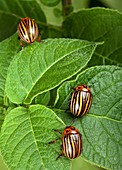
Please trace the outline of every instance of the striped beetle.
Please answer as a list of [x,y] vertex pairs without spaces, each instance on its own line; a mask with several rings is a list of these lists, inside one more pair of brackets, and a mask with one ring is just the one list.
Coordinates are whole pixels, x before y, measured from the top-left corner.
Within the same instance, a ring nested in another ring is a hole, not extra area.
[[59,132],[61,131],[55,130],[53,130],[60,133],[61,134],[62,134],[62,137],[50,142],[48,143],[50,144],[54,143],[59,139],[63,142],[62,143],[60,153],[58,157],[57,158],[57,159],[64,155],[65,156],[70,159],[73,159],[79,157],[81,153],[82,149],[82,137],[80,133],[77,128],[76,128],[73,126],[68,126],[64,129],[63,133]]
[[[17,32],[18,30],[19,37],[20,39],[21,40],[27,43],[28,44],[30,44],[34,42],[37,38],[38,36],[38,40],[40,43],[41,39],[39,36],[39,30],[37,25],[34,20],[28,17],[24,18],[21,18],[20,23],[19,21]],[[23,47],[24,46],[22,42],[20,41],[20,43]]]
[[70,110],[72,114],[76,116],[76,117],[85,115],[89,110],[91,106],[92,102],[92,96],[91,91],[89,87],[85,85],[81,85],[77,86],[75,89],[74,87],[74,92],[72,94],[70,104]]

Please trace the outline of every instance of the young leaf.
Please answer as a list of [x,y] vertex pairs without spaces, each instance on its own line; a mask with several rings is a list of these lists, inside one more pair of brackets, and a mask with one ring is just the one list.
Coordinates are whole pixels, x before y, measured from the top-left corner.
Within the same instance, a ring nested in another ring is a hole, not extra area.
[[85,67],[89,60],[90,60],[93,53],[98,43],[95,43],[86,41],[67,39],[48,39],[43,43],[39,43],[35,42],[34,44],[30,45],[17,54],[13,61],[12,61],[8,71],[8,74],[6,84],[6,91],[7,95],[13,103],[30,103],[33,98],[37,95],[52,89],[68,78],[75,74],[84,67]]
[[[62,130],[65,126],[52,110],[49,109],[44,106],[39,105],[35,105],[27,109],[22,107],[19,107],[10,111],[8,115],[6,117],[2,127],[0,141],[1,152],[4,159],[7,165],[10,169],[29,169],[38,170],[42,169],[57,170],[57,169],[62,170],[62,169],[69,170],[70,168],[70,161],[64,157],[63,157],[56,161],[56,159],[60,151],[60,141],[55,144],[50,145],[47,143],[57,138],[57,136],[53,130],[53,129],[57,129]],[[58,137],[61,137],[60,133]]]
[[88,69],[78,75],[76,81],[69,81],[64,83],[58,90],[58,95],[57,102],[55,106],[57,108],[55,111],[60,118],[67,124],[71,124],[71,123],[74,118],[70,112],[66,113],[65,109],[69,109],[69,101],[70,103],[72,89],[69,87],[75,87],[81,84],[86,84],[90,86],[93,96],[93,100],[91,108],[88,114],[82,118],[80,116],[77,120],[73,125],[77,126],[82,133],[83,139],[83,157],[89,161],[99,166],[109,169],[116,170],[116,169],[121,170],[122,144],[122,94],[121,96],[122,88],[122,68],[113,66],[97,66]]
[[96,49],[95,54],[89,64],[90,65],[113,64],[118,65],[122,65],[122,59],[121,55],[122,47],[122,14],[114,10],[107,9],[101,8],[95,8],[91,9],[87,9],[81,10],[75,13],[73,13],[63,21],[63,30],[65,37],[72,38],[85,39],[89,41],[104,41],[104,44]]

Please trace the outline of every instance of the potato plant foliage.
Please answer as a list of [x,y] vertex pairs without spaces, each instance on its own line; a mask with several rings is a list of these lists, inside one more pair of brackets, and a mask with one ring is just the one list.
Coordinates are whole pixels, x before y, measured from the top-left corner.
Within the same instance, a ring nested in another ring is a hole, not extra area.
[[[49,24],[46,20],[46,13],[48,9],[43,10],[43,6],[54,7],[60,2],[59,0],[38,2],[38,1],[15,1],[11,3],[6,0],[1,0],[0,4],[2,23],[0,39],[2,40],[0,43],[0,132],[0,153],[8,169],[15,170],[64,170],[71,170],[73,161],[66,158],[62,157],[56,161],[60,148],[61,141],[49,146],[47,143],[57,138],[57,134],[52,129],[59,129],[61,132],[67,126],[71,125],[74,119],[69,110],[69,104],[74,87],[83,84],[87,84],[91,88],[93,99],[92,105],[87,115],[83,117],[79,117],[73,124],[79,130],[82,135],[83,145],[83,150],[81,154],[82,158],[93,164],[106,169],[117,170],[122,170],[122,164],[121,162],[122,158],[122,55],[122,14],[116,10],[101,8],[80,9],[79,11],[72,12],[65,17],[62,17],[62,21],[59,26]],[[42,41],[33,43],[21,48],[16,31],[19,19],[26,16],[33,18],[38,25],[41,33]],[[10,19],[10,22],[5,21]]]

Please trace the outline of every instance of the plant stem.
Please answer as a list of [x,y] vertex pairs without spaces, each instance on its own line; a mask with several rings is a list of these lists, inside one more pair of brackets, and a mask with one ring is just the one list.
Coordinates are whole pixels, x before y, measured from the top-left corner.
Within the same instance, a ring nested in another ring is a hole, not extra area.
[[69,14],[70,10],[69,9],[72,5],[72,0],[62,0],[62,5],[63,17],[65,17]]

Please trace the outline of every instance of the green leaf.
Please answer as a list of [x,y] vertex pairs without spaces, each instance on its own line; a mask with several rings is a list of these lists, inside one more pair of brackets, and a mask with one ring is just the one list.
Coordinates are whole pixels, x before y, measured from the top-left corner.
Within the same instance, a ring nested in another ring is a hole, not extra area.
[[30,103],[34,97],[53,88],[57,86],[62,82],[70,77],[75,74],[85,66],[91,58],[92,55],[98,43],[95,43],[86,41],[67,39],[49,39],[42,43],[38,43],[36,42],[30,45],[21,51],[16,55],[9,68],[7,77],[6,86],[6,93],[9,99],[14,103]]
[[41,8],[40,2],[39,4],[36,0],[27,1],[21,0],[15,0],[11,2],[12,1],[5,0],[1,0],[0,3],[0,22],[1,20],[0,27],[0,41],[6,38],[16,32],[18,23],[21,17],[22,18],[27,17],[27,16],[31,18],[35,19],[35,20],[39,25],[44,26],[46,22],[46,19],[44,14]]
[[54,106],[57,94],[57,91],[58,87],[55,88],[51,90],[50,91],[50,100],[48,104],[49,106],[53,107]]
[[56,160],[57,157],[60,151],[60,146],[61,142],[60,141],[55,144],[50,145],[47,143],[57,138],[57,135],[52,129],[64,129],[65,126],[52,110],[49,109],[44,106],[38,105],[34,105],[36,106],[31,106],[27,109],[22,107],[19,107],[11,111],[6,117],[2,127],[1,134],[0,143],[2,156],[6,163],[9,168],[10,169],[15,170],[20,169],[24,170],[28,169],[35,170],[42,170],[46,169],[53,170],[58,170],[56,169],[63,170],[61,169],[69,170],[70,166],[70,161],[64,157],[63,157],[57,161]]
[[4,114],[4,110],[3,105],[6,105],[5,100],[6,96],[5,98],[5,85],[7,74],[8,69],[9,65],[15,54],[19,51],[20,47],[19,42],[17,36],[18,35],[13,35],[13,36],[0,43],[0,129],[5,116]]
[[99,166],[103,167],[107,169],[117,170],[121,170],[122,145],[122,94],[121,96],[122,88],[122,68],[113,66],[97,66],[88,69],[78,75],[76,80],[72,81],[65,82],[58,90],[58,95],[57,102],[55,106],[56,107],[55,111],[60,118],[67,124],[71,124],[74,118],[70,112],[66,112],[65,110],[69,109],[69,101],[70,103],[72,89],[69,87],[76,87],[76,86],[84,83],[90,86],[92,91],[93,99],[91,108],[88,114],[82,118],[80,117],[75,121],[73,125],[78,127],[78,128],[82,134],[83,138],[83,152],[82,154],[85,159]]
[[19,42],[17,36],[18,35],[15,35],[11,37],[0,43],[0,105],[4,104],[3,103],[4,91],[5,87],[5,83],[7,75],[8,68],[10,63],[14,56],[19,51],[20,47]]
[[49,37],[50,38],[62,38],[63,37],[62,32],[62,30],[58,27],[54,26],[56,27],[49,27],[48,31]]
[[83,129],[82,133],[84,137],[83,139],[84,143],[84,152],[82,153],[84,158],[89,160],[89,161],[94,163],[99,166],[103,167],[107,169],[116,170],[121,170],[122,165],[121,167],[122,148],[122,122],[120,121],[116,121],[102,117],[97,116],[99,117],[96,118],[91,116],[86,117],[88,118],[85,117],[82,122],[82,124],[79,129]]
[[48,91],[39,95],[35,98],[35,103],[37,104],[46,105],[44,106],[48,105],[48,104],[50,100],[50,91]]
[[81,157],[77,157],[79,158],[73,160],[72,163],[72,170],[106,170],[102,168],[101,168],[90,163],[86,161]]
[[52,1],[48,0],[40,0],[42,4],[46,5],[47,6],[52,7],[56,5],[61,1],[59,0],[50,0]]
[[5,165],[2,159],[1,155],[0,154],[0,169],[3,170],[8,170],[8,169]]
[[96,49],[95,54],[92,59],[89,65],[102,65],[109,64],[122,65],[122,59],[121,55],[122,51],[122,14],[114,10],[107,9],[101,8],[95,8],[91,9],[87,9],[81,10],[75,13],[73,13],[63,21],[63,28],[64,36],[67,37],[73,38],[84,39],[91,41],[104,41],[104,44]]

